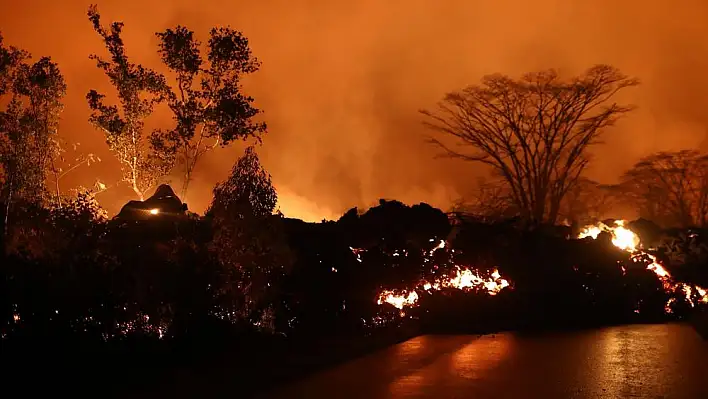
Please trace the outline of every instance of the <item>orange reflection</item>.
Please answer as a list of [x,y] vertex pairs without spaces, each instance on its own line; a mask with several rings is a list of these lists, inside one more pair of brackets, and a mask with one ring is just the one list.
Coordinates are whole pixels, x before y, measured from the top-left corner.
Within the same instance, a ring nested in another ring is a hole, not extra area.
[[[667,374],[662,370],[668,359],[672,358],[672,341],[680,334],[671,330],[675,327],[670,325],[645,326],[637,326],[631,329],[620,327],[603,329],[595,339],[598,344],[594,346],[595,350],[589,353],[595,368],[588,368],[596,372],[587,376],[585,383],[588,389],[606,397],[628,397],[643,396],[647,389],[643,380],[649,375],[653,375],[653,379],[665,379]],[[663,397],[660,392],[655,392],[656,397]],[[657,384],[661,386],[669,386],[672,384]]]
[[389,385],[389,398],[436,397],[436,393],[443,386],[448,393],[458,391],[463,392],[465,388],[462,384],[469,379],[483,379],[511,353],[514,343],[513,336],[508,334],[489,336],[478,338],[467,337],[471,342],[453,351],[437,356],[428,363],[418,368],[412,373],[399,377]]
[[514,345],[514,337],[510,334],[501,334],[492,336],[484,336],[459,350],[452,355],[451,362],[451,367],[457,373],[457,377],[461,377],[467,379],[478,379],[482,378],[502,361],[509,356]]

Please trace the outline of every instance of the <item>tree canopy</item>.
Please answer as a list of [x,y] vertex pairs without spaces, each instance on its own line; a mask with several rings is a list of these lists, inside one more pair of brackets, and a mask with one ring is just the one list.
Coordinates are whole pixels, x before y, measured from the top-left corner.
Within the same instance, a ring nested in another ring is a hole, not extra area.
[[556,70],[529,73],[517,80],[503,75],[484,76],[481,83],[450,93],[439,103],[436,111],[421,111],[427,116],[426,125],[454,141],[457,147],[453,147],[441,137],[433,137],[431,141],[442,148],[446,155],[488,165],[507,187],[510,200],[524,219],[533,223],[553,223],[557,219],[563,198],[578,181],[588,162],[587,148],[599,142],[600,135],[621,116],[630,111],[633,107],[614,102],[613,97],[622,89],[636,85],[638,81],[627,76],[610,66],[599,65],[589,69],[582,75],[564,81]]
[[195,39],[193,32],[182,25],[156,34],[160,41],[159,53],[163,62],[176,77],[176,85],[172,87],[167,96],[169,106],[173,113],[175,124],[173,128],[154,133],[153,139],[163,148],[175,154],[180,165],[183,183],[180,197],[185,198],[192,175],[200,158],[206,153],[220,145],[225,146],[236,140],[254,138],[259,139],[266,130],[266,123],[253,120],[261,111],[254,107],[252,98],[242,93],[241,80],[243,76],[257,71],[260,65],[259,61],[252,55],[248,40],[241,32],[227,27],[211,29],[206,47],[206,60],[202,54],[201,43]]
[[214,198],[209,213],[222,214],[230,214],[235,212],[242,217],[245,213],[258,217],[264,217],[272,214],[277,203],[277,194],[272,184],[271,176],[261,165],[257,154],[252,146],[245,149],[243,156],[235,163],[229,176],[225,181],[218,183],[214,189]]
[[0,104],[4,105],[0,110],[0,167],[2,174],[2,186],[1,197],[4,205],[6,228],[11,204],[18,200],[35,203],[42,202],[46,197],[46,178],[57,152],[58,123],[63,106],[62,102],[66,92],[66,83],[57,64],[48,57],[43,57],[35,62],[31,62],[29,53],[11,46],[4,46],[2,36],[0,36]]
[[275,284],[290,267],[291,259],[280,215],[273,215],[277,201],[277,194],[272,184],[271,177],[263,168],[253,147],[248,147],[241,158],[234,165],[230,175],[226,180],[216,185],[213,200],[207,214],[212,220],[213,231],[212,250],[233,286],[238,288],[232,291],[242,296],[234,298],[239,308],[243,309],[243,316],[256,319],[267,313],[266,309],[269,304],[267,299]]
[[143,200],[147,191],[156,185],[161,178],[169,173],[174,163],[174,156],[160,146],[160,142],[151,141],[144,133],[146,118],[151,115],[156,105],[164,100],[168,91],[165,77],[157,72],[130,61],[122,38],[123,22],[113,22],[108,29],[101,24],[101,18],[96,5],[89,7],[88,17],[94,29],[102,39],[111,58],[107,59],[94,54],[90,57],[109,79],[117,94],[119,105],[108,105],[105,101],[106,95],[91,89],[86,96],[91,112],[89,120],[93,126],[102,131],[106,137],[106,143],[119,161],[123,175],[122,180],[127,183],[139,198]]
[[708,221],[708,156],[695,150],[683,150],[672,152],[660,152],[644,157],[621,176],[621,182],[619,186],[624,197],[635,204],[642,215],[648,219],[667,226],[687,227],[696,226],[705,226]]

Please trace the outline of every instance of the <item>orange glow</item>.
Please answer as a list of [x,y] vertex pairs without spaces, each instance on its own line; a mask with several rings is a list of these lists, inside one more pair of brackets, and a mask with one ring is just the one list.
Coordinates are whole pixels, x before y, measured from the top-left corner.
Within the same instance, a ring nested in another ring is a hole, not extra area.
[[[648,262],[647,269],[652,271],[661,282],[664,289],[667,293],[678,292],[682,292],[688,303],[694,308],[695,302],[694,298],[697,297],[699,303],[708,304],[708,291],[701,287],[675,281],[670,274],[659,261],[655,256],[644,251],[641,244],[639,236],[629,229],[625,227],[625,221],[621,220],[616,220],[611,227],[601,223],[584,227],[578,237],[580,239],[588,237],[596,239],[601,232],[609,232],[612,236],[612,243],[618,248],[630,253],[632,262]],[[666,313],[672,313],[671,306],[675,301],[675,298],[670,298],[665,306]]]
[[[467,291],[480,289],[489,295],[496,295],[502,290],[510,286],[509,281],[503,278],[496,269],[485,278],[482,272],[464,266],[454,265],[451,272],[445,276],[438,277],[430,281],[422,280],[411,289],[397,291],[384,289],[377,295],[377,304],[381,305],[387,303],[399,309],[416,306],[419,299],[419,292],[431,292],[450,288]],[[432,255],[438,250],[445,248],[448,244],[442,239],[432,250],[425,252],[424,262],[429,262]],[[350,248],[357,257],[357,261],[361,262],[361,254],[366,250]],[[401,251],[394,251],[391,256],[400,256]]]
[[[599,146],[589,170],[590,178],[607,183],[645,154],[669,148],[696,148],[705,138],[704,112],[708,95],[708,52],[700,50],[708,37],[708,26],[702,22],[708,11],[708,1],[688,0],[676,5],[656,0],[620,2],[607,0],[575,2],[509,0],[500,2],[451,0],[447,1],[275,2],[151,2],[128,0],[119,2],[98,2],[105,20],[123,20],[127,51],[134,61],[164,72],[156,52],[154,32],[179,24],[192,28],[203,43],[213,26],[231,26],[244,32],[263,64],[261,71],[244,80],[245,94],[254,97],[270,129],[264,140],[262,159],[280,193],[286,186],[321,207],[313,209],[280,206],[285,215],[318,221],[357,205],[365,206],[380,198],[395,198],[408,203],[424,201],[445,209],[461,196],[470,195],[477,176],[486,176],[486,168],[449,159],[433,159],[436,151],[424,142],[427,134],[417,110],[434,105],[447,92],[478,82],[484,74],[499,72],[512,76],[553,66],[570,74],[602,61],[642,80],[642,85],[627,94],[627,102],[638,106]],[[111,90],[87,55],[103,51],[85,16],[87,3],[40,0],[29,2],[3,2],[0,24],[6,43],[28,49],[35,57],[50,56],[61,65],[69,88],[59,134],[101,157],[103,162],[68,175],[62,189],[91,186],[97,177],[112,187],[98,198],[112,215],[128,200],[135,199],[127,187],[113,185],[120,177],[116,161],[108,152],[103,137],[88,126],[85,93],[90,89]],[[188,196],[190,210],[201,213],[209,204],[214,183],[225,178],[240,151],[217,149],[198,167]],[[148,128],[170,128],[173,117],[162,108],[148,123]],[[51,30],[61,20],[61,29]]]
[[295,194],[286,189],[280,189],[278,192],[278,201],[277,208],[286,217],[297,218],[307,222],[320,222],[324,219],[329,220],[335,220],[340,217],[328,209],[319,205],[312,201],[304,197]]
[[612,236],[612,242],[616,247],[629,252],[635,252],[640,244],[640,239],[635,233],[625,227],[625,221],[621,220],[616,220],[613,226],[608,226],[602,223],[585,227],[577,237],[581,239],[587,237],[591,237],[595,240],[601,232],[609,232]]
[[392,292],[394,291],[384,290],[379,296],[377,303],[380,305],[384,303],[388,303],[399,309],[403,309],[403,307],[408,306],[412,306],[419,300],[418,294],[414,291],[409,292],[405,291],[398,293]]
[[154,208],[149,211],[150,214],[155,215],[159,214],[159,210],[160,209]]

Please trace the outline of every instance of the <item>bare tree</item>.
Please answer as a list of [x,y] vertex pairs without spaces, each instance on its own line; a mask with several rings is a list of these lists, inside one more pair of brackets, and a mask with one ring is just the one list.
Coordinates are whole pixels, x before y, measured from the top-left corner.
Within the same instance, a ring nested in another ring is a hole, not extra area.
[[[73,143],[72,146],[73,157],[67,156],[67,146],[62,140],[56,139],[54,143],[55,152],[50,169],[51,175],[51,181],[54,191],[54,200],[57,205],[62,207],[62,197],[60,184],[62,179],[72,172],[84,165],[89,167],[93,164],[101,161],[100,157],[92,153],[76,153],[80,143]],[[102,183],[98,179],[95,185],[99,190]]]
[[615,203],[616,197],[616,191],[614,186],[601,184],[592,180],[581,177],[577,182],[568,192],[561,203],[560,217],[565,218],[568,222],[582,225],[592,223],[604,219],[612,208]]
[[504,181],[499,179],[490,180],[488,179],[479,179],[475,194],[466,205],[467,212],[472,214],[485,220],[495,221],[512,218],[519,216],[519,211],[516,207],[510,194],[510,191]]
[[695,150],[684,150],[675,152],[659,152],[643,158],[622,175],[620,185],[624,197],[637,205],[643,217],[665,225],[686,227],[699,225],[704,227],[708,221],[708,157]]
[[611,100],[619,90],[639,84],[637,80],[628,77],[611,66],[600,65],[589,69],[582,75],[564,82],[554,70],[526,74],[520,80],[501,75],[493,75],[483,78],[482,83],[447,95],[439,104],[436,112],[422,111],[428,118],[426,125],[445,136],[452,138],[469,151],[455,149],[438,138],[432,138],[431,142],[443,148],[446,155],[487,165],[505,182],[512,200],[524,219],[532,223],[554,223],[558,216],[563,198],[577,182],[588,161],[587,148],[596,143],[604,129],[631,110],[631,106],[619,105]]
[[108,30],[101,25],[100,16],[95,5],[89,8],[88,15],[94,29],[101,37],[110,55],[109,61],[95,54],[90,56],[109,79],[116,90],[120,105],[107,105],[104,101],[105,96],[92,89],[86,96],[91,111],[90,122],[98,129],[105,133],[107,144],[120,163],[124,181],[128,183],[140,200],[144,199],[147,191],[156,185],[160,178],[168,174],[174,163],[174,157],[172,153],[161,148],[160,143],[151,142],[143,133],[146,118],[152,114],[155,105],[164,100],[168,90],[164,76],[135,63],[129,61],[121,35],[124,23],[114,21]]

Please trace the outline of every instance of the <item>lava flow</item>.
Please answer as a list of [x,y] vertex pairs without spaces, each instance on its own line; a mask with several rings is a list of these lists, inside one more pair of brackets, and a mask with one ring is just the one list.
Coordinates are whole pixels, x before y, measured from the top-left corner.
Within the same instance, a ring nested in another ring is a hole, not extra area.
[[[420,280],[413,288],[404,290],[382,290],[377,296],[377,303],[381,305],[387,303],[401,310],[405,307],[416,306],[420,297],[419,293],[435,291],[450,288],[466,291],[480,290],[490,295],[495,295],[510,285],[509,281],[503,278],[497,269],[486,276],[480,271],[454,264],[450,273],[444,276],[435,278],[430,281],[425,279]],[[431,250],[424,252],[424,262],[428,264],[436,251],[445,248],[448,244],[442,239],[439,244]],[[365,250],[351,248],[352,252],[357,256],[357,260],[361,261],[360,255]],[[399,252],[395,252],[392,256],[398,256]]]
[[[653,272],[662,283],[663,288],[667,293],[676,292],[681,292],[684,296],[691,307],[695,307],[697,301],[708,305],[708,291],[701,287],[680,282],[675,281],[671,275],[661,264],[655,256],[643,250],[639,236],[625,226],[625,221],[621,220],[615,220],[611,226],[601,223],[594,225],[587,226],[582,230],[578,236],[579,239],[591,237],[595,240],[602,231],[611,234],[613,245],[620,249],[629,253],[633,262],[643,262],[647,263],[647,268]],[[672,313],[671,305],[676,299],[670,298],[665,306],[666,313]]]

